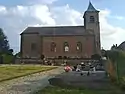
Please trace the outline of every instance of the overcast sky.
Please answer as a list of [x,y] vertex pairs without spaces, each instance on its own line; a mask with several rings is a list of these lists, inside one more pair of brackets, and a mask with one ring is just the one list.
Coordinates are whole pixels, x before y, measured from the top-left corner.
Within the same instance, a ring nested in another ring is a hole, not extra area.
[[[41,26],[46,25],[50,26],[61,25],[83,25],[83,19],[82,17],[84,12],[87,8],[89,3],[89,0],[0,0],[0,27],[3,28],[5,34],[7,35],[11,48],[13,48],[15,52],[18,52],[20,49],[20,33],[28,26]],[[101,46],[105,49],[110,49],[110,47],[114,44],[118,44],[118,45],[125,40],[125,24],[124,26],[125,18],[125,13],[124,11],[125,7],[124,2],[125,4],[125,0],[91,0],[92,3],[96,9],[100,10],[100,14],[101,38]]]

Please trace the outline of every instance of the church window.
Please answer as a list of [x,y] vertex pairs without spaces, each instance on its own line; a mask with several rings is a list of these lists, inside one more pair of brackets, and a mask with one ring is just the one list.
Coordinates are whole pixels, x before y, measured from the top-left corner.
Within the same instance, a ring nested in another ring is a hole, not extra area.
[[36,43],[31,43],[31,50],[33,51],[37,49],[36,47]]
[[95,22],[94,16],[90,16],[90,22],[93,23]]
[[77,42],[77,47],[76,48],[78,52],[82,52],[82,43],[81,42]]
[[51,45],[51,50],[52,52],[56,52],[56,43],[52,42]]
[[69,50],[69,46],[68,42],[64,42],[64,52],[68,52]]

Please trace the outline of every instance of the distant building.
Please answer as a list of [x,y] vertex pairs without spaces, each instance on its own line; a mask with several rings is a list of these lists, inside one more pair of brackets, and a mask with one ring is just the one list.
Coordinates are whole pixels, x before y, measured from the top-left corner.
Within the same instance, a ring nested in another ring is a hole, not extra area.
[[125,51],[125,41],[121,43],[117,48],[118,49]]
[[83,16],[84,20],[84,26],[62,26],[44,27],[27,27],[21,34],[21,56],[24,58],[28,57],[33,58],[33,57],[38,58],[40,58],[42,54],[43,55],[46,57],[58,57],[60,56],[65,57],[63,56],[72,57],[91,57],[91,55],[96,54],[100,54],[100,30],[99,15],[99,11],[96,10],[91,3],[90,1],[89,4],[88,8],[85,12]]

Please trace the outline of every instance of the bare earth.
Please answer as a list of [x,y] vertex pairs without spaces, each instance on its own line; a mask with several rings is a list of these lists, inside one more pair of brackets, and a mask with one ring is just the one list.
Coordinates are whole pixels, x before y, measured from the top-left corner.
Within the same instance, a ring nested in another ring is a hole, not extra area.
[[46,87],[48,85],[49,85],[48,79],[49,79],[55,76],[64,72],[62,67],[60,67],[58,68],[50,71],[38,73],[34,74],[19,78],[3,82],[0,82],[0,94],[29,94],[33,92],[38,90],[40,87],[40,89]]

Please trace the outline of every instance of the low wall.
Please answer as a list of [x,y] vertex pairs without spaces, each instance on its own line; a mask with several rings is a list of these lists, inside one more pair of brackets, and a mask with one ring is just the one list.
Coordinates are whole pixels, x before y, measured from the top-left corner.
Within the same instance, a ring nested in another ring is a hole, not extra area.
[[[96,60],[86,59],[47,59],[47,61],[51,61],[50,62],[55,64],[56,65],[60,65],[66,62],[68,62],[66,63],[72,65],[79,64],[82,62],[86,63],[91,62]],[[28,59],[24,58],[26,59],[16,58],[15,60],[15,64],[45,64],[45,62],[43,60],[39,59]]]
[[43,60],[39,59],[24,59],[16,58],[15,60],[15,64],[42,64],[43,62]]

